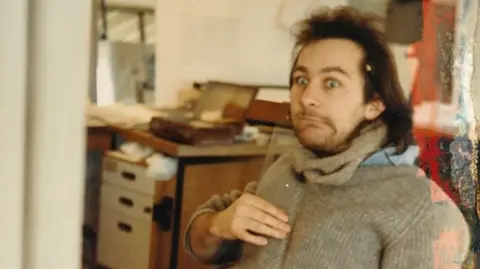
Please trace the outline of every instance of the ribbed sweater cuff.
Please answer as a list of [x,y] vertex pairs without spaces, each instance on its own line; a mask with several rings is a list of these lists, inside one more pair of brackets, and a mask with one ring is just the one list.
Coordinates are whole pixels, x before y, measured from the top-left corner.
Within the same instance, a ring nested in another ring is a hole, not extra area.
[[201,215],[209,213],[216,213],[215,209],[209,208],[204,208],[196,211],[190,219],[187,225],[186,230],[184,245],[185,249],[190,255],[192,257],[196,260],[203,263],[211,263],[211,261],[209,260],[205,260],[197,256],[193,251],[190,242],[190,232],[193,222]]

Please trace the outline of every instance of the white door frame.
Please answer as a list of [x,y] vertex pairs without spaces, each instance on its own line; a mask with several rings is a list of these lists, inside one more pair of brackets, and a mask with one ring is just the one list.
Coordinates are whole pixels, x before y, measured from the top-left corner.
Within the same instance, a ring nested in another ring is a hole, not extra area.
[[83,216],[84,171],[85,153],[85,119],[84,112],[91,75],[91,21],[93,1],[63,0],[4,0],[0,12],[0,135],[0,208],[2,223],[0,231],[0,268],[25,269],[81,268],[81,231]]
[[28,43],[26,33],[28,18],[28,0],[9,0],[2,4],[0,15],[0,33],[2,37],[0,44],[0,88],[0,209],[2,215],[2,227],[7,229],[0,229],[0,268],[21,268],[23,257],[23,220],[24,202],[23,198],[25,163],[25,132],[26,128],[24,124],[26,115],[26,77],[27,64],[26,60]]

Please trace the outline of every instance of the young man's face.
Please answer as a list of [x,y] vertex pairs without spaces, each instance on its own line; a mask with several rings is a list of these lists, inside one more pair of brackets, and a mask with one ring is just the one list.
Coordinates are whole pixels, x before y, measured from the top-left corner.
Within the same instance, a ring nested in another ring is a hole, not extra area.
[[361,64],[364,54],[363,49],[355,43],[346,39],[325,39],[306,46],[301,52],[293,71],[291,95],[291,117],[297,137],[304,146],[316,150],[328,153],[335,153],[341,151],[349,138],[363,120],[372,120],[379,116],[384,109],[383,104],[377,101],[364,103],[364,86],[365,82]]

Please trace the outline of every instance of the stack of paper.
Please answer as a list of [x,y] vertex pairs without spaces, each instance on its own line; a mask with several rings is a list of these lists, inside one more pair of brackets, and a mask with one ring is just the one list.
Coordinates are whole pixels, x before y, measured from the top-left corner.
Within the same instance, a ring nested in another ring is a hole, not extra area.
[[91,119],[100,121],[106,124],[128,129],[134,128],[135,126],[147,124],[150,122],[152,117],[159,115],[159,112],[150,109],[145,106],[141,105],[132,105],[116,104],[108,106],[98,106],[89,104],[86,109],[88,118]]

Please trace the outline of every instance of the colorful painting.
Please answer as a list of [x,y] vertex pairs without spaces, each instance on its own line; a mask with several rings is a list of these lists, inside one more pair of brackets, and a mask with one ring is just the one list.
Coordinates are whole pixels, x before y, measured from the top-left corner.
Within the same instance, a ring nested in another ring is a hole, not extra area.
[[[473,106],[471,98],[474,51],[478,12],[478,1],[461,0],[450,6],[438,4],[430,0],[424,0],[424,30],[421,44],[417,44],[417,53],[419,57],[420,67],[417,72],[412,95],[412,103],[417,106],[426,102],[436,102],[449,105],[455,108],[456,115],[452,124],[455,128],[448,131],[442,130],[437,124],[439,119],[432,119],[431,124],[422,126],[415,126],[415,136],[421,149],[420,165],[433,180],[440,185],[459,206],[471,227],[472,243],[472,253],[463,268],[477,268],[475,264],[476,258],[480,253],[480,243],[479,202],[480,198],[478,189],[476,163],[478,152],[476,129],[476,123],[473,112]],[[442,116],[437,113],[437,117]]]

